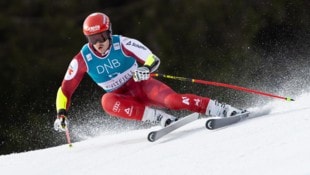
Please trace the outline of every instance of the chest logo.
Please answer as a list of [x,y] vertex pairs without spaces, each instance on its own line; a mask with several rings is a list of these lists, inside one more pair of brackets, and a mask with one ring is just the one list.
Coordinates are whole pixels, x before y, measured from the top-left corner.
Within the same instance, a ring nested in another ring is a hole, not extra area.
[[96,66],[96,69],[98,74],[102,74],[105,73],[110,74],[111,71],[113,73],[114,70],[121,66],[121,62],[120,64],[119,60],[115,59],[110,60],[108,59],[106,63]]

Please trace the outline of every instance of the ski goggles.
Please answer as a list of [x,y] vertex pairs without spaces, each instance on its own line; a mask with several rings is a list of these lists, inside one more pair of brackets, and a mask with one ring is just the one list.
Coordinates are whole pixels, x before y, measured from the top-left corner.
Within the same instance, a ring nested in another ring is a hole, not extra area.
[[89,42],[93,44],[96,44],[98,42],[104,42],[109,39],[110,39],[110,33],[109,31],[105,31],[97,34],[87,36]]

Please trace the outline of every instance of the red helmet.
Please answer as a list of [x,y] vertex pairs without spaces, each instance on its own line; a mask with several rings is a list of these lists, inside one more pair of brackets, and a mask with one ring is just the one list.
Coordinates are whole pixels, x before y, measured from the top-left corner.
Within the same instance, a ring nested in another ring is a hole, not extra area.
[[83,26],[83,34],[87,36],[97,34],[106,31],[110,34],[112,34],[112,29],[109,17],[103,13],[100,13],[96,12],[98,13],[93,13],[88,16],[84,21]]

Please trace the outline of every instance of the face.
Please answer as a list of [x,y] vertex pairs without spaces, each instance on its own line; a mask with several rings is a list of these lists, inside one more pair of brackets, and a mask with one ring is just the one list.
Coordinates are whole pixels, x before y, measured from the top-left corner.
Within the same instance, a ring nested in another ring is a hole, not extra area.
[[109,44],[110,40],[107,40],[103,42],[96,42],[96,44],[93,44],[94,48],[100,53],[103,54],[107,51],[108,47],[109,49],[110,43]]
[[100,33],[88,36],[87,37],[90,43],[93,44],[94,47],[99,53],[104,54],[107,50],[109,48],[110,42],[109,38],[109,34],[106,30],[105,32]]

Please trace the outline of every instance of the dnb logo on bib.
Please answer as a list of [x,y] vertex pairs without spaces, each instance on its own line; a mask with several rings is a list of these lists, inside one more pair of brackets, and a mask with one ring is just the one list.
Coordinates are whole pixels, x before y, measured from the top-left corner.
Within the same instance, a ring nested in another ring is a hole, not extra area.
[[66,80],[70,80],[76,75],[78,68],[78,63],[76,59],[73,59],[70,64],[67,71],[64,79]]

